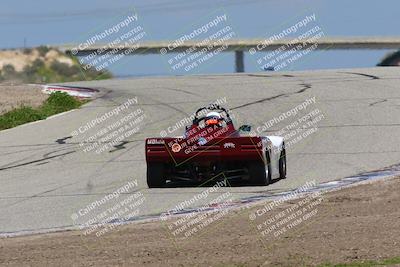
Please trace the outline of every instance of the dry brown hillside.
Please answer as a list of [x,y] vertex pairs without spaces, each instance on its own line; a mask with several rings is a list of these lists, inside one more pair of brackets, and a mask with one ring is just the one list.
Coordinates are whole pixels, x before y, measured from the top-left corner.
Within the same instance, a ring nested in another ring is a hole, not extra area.
[[0,50],[0,81],[18,81],[28,83],[46,83],[63,82],[89,80],[100,79],[106,79],[112,77],[111,73],[107,71],[97,71],[92,68],[83,70],[78,58],[67,54],[56,49],[43,46],[35,48],[7,50]]

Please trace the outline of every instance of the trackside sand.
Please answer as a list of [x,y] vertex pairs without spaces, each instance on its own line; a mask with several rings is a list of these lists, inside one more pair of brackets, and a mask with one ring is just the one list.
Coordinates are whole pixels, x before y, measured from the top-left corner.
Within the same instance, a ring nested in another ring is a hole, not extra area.
[[0,84],[0,114],[4,114],[6,112],[11,110],[11,109],[20,107],[22,105],[26,106],[37,107],[41,105],[48,97],[48,95],[41,93],[41,86],[25,85],[14,85]]

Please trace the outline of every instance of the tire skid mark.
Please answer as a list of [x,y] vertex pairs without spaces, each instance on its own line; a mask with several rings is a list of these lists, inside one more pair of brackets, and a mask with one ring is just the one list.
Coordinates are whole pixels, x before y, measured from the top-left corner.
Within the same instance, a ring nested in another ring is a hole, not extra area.
[[264,74],[266,75],[260,74],[248,74],[245,76],[251,77],[268,78],[280,78],[285,77],[294,78],[297,76],[287,74],[279,75],[270,75]]
[[[0,167],[0,171],[3,169],[1,168],[5,169],[9,166],[13,165],[17,165],[17,163],[23,162],[32,158],[39,154],[39,151],[38,153],[24,157],[24,158],[10,162]],[[42,157],[46,157],[52,153],[65,150],[69,149],[72,146],[67,146],[69,147],[63,147],[60,149],[53,150],[53,152],[43,154]],[[47,149],[47,147],[43,147],[42,149]],[[31,152],[33,150],[28,150],[28,152]],[[21,152],[25,152],[27,151],[23,151]],[[19,153],[18,151],[17,153]]]
[[382,100],[374,102],[369,104],[369,106],[373,106],[377,104],[386,102],[389,100],[385,99],[382,99]]
[[48,160],[47,162],[42,162],[35,165],[37,166],[44,165],[50,163]]
[[62,157],[76,152],[75,150],[67,152],[61,154],[52,156],[44,157],[41,159],[31,161],[19,164],[6,167],[2,167],[1,166],[0,171],[17,168],[20,167],[30,165],[32,164],[42,162],[51,159]]
[[29,196],[25,197],[21,197],[21,199],[13,203],[7,205],[7,208],[11,207],[16,205],[27,201],[33,198],[42,196],[44,194],[56,191],[57,190],[77,183],[75,182],[76,183],[71,183],[64,185],[59,186],[42,192]]
[[74,138],[72,136],[68,136],[66,137],[60,138],[55,141],[56,143],[61,144],[66,144],[66,142],[65,141],[69,139],[70,139]]
[[389,151],[368,151],[350,152],[304,152],[290,153],[290,155],[354,155],[367,154],[371,154],[390,153],[400,153],[400,150],[393,150]]
[[283,93],[270,97],[265,98],[255,101],[244,104],[231,108],[231,110],[239,109],[245,107],[253,105],[262,103],[268,101],[276,99],[282,97],[288,97],[292,95],[304,93],[307,90],[313,87],[309,84],[301,83],[300,85],[304,87],[295,92],[289,93]]
[[112,153],[119,150],[126,149],[125,145],[129,143],[129,141],[122,141],[117,145],[112,146],[116,149],[114,149],[109,151],[109,153]]
[[195,96],[201,97],[201,95],[197,94],[196,93],[181,89],[167,88],[161,88],[165,90],[175,91],[179,93],[183,93]]
[[340,72],[338,73],[352,74],[366,77],[371,78],[372,80],[376,80],[381,78],[380,77],[373,75],[363,73],[353,72]]
[[[48,144],[44,145],[43,143],[42,147],[33,147],[35,148],[21,150],[8,152],[2,153],[1,152],[0,157],[4,156],[8,156],[14,154],[22,153],[27,152],[36,152],[40,150],[47,149],[48,147],[48,145],[52,145],[53,144]],[[26,146],[22,145],[20,147],[22,148]],[[28,146],[30,146],[29,144]]]
[[[378,123],[374,124],[352,124],[334,125],[320,125],[319,124],[318,129],[331,128],[338,128],[357,127],[396,127],[400,126],[400,123],[393,123],[381,124]],[[273,132],[277,132],[281,130],[282,129],[276,129],[272,128],[261,132],[268,133]],[[300,129],[311,129],[314,127],[304,127]]]

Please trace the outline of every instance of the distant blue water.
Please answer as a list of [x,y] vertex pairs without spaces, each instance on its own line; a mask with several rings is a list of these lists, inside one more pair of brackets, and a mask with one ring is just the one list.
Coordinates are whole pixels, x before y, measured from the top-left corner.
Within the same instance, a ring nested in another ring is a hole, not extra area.
[[[207,22],[215,15],[226,14],[227,18],[225,25],[229,25],[235,34],[234,38],[265,38],[286,28],[305,15],[316,14],[316,23],[327,36],[400,36],[400,15],[400,0],[383,0],[379,1],[369,0],[257,0],[205,0],[201,1],[187,0],[175,0],[165,1],[159,0],[135,1],[121,0],[113,2],[103,0],[77,1],[59,1],[3,0],[0,5],[0,31],[1,37],[0,48],[35,46],[47,44],[79,43],[113,25],[123,19],[129,11],[136,12],[138,16],[137,25],[141,25],[146,33],[144,40],[174,40],[183,34],[188,33]],[[205,73],[225,73],[234,71],[234,53],[221,53],[189,72],[182,70],[173,70],[168,62],[171,56],[145,55],[127,56],[108,67],[119,77],[143,75],[175,75]],[[375,66],[388,51],[380,50],[362,50],[360,51],[320,51],[311,53],[288,66],[287,70],[297,70]],[[251,72],[262,71],[254,57],[245,53],[245,70]]]

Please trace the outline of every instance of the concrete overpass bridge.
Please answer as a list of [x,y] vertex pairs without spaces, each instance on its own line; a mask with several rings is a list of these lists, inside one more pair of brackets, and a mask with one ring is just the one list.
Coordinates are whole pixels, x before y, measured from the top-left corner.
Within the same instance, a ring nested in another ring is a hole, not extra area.
[[[244,72],[244,52],[253,51],[272,51],[278,49],[283,46],[288,45],[292,47],[301,47],[298,49],[306,49],[312,46],[317,50],[345,50],[354,49],[358,50],[363,49],[400,49],[400,37],[322,37],[318,39],[303,40],[299,41],[295,39],[283,39],[267,42],[268,38],[264,39],[239,39],[229,40],[222,42],[217,42],[213,45],[214,49],[220,49],[224,52],[235,52],[235,60],[236,72]],[[77,56],[85,56],[93,54],[100,55],[106,54],[112,52],[115,54],[135,55],[154,54],[182,53],[195,46],[199,50],[206,48],[209,44],[199,40],[194,40],[172,45],[175,41],[156,41],[142,42],[124,45],[112,46],[108,44],[97,44],[86,47],[78,44],[58,45],[49,45],[64,52],[73,54]],[[308,46],[301,46],[306,42]]]

